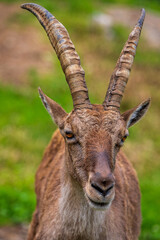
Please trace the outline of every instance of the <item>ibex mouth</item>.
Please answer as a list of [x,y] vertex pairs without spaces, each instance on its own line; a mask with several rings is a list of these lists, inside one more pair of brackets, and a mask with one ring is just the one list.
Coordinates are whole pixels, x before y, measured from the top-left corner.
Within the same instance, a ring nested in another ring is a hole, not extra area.
[[93,200],[87,195],[86,195],[88,202],[91,207],[96,209],[99,210],[104,210],[110,207],[110,206],[112,202],[112,200],[108,202],[97,202]]

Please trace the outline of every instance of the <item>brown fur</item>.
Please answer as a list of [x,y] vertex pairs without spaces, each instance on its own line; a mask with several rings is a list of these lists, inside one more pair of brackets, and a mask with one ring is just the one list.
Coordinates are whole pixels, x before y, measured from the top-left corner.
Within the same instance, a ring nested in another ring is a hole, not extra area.
[[[108,140],[107,135],[115,134],[116,131],[123,135],[124,127],[124,123],[119,114],[110,113],[103,110],[99,107],[97,112],[97,105],[94,111],[86,110],[73,112],[68,118],[65,124],[68,126],[69,122],[72,122],[72,130],[74,127],[74,133],[80,131],[79,135],[86,132],[83,141],[87,148],[83,150],[80,162],[71,163],[67,155],[68,150],[65,150],[67,144],[58,130],[55,132],[49,145],[46,149],[43,159],[36,175],[36,183],[37,207],[33,217],[28,237],[28,240],[53,239],[60,240],[64,239],[69,240],[89,239],[96,240],[107,239],[111,240],[124,239],[133,240],[137,239],[140,232],[141,215],[140,210],[140,193],[136,174],[131,165],[121,151],[117,154],[115,169],[110,168],[110,172],[114,172],[115,184],[115,197],[109,209],[102,211],[97,210],[90,207],[84,195],[83,189],[88,177],[87,171],[92,172],[99,158],[113,165],[113,157],[110,151],[114,140]],[[97,154],[105,149],[108,153],[107,158],[103,156],[97,158]],[[63,211],[61,211],[60,201],[66,201]],[[66,192],[63,197],[63,190],[64,186],[69,189],[69,193]],[[81,217],[82,205],[85,209]],[[78,154],[78,148],[75,153]],[[82,168],[86,170],[83,173]],[[118,127],[116,126],[119,120]],[[87,156],[84,155],[86,151]],[[73,210],[74,215],[71,214]],[[82,221],[84,225],[82,228]],[[104,165],[102,165],[105,170]]]

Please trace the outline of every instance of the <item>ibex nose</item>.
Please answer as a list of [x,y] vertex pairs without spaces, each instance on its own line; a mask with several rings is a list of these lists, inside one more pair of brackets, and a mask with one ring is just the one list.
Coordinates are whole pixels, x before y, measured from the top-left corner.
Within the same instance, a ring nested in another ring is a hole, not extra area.
[[90,182],[92,188],[93,188],[99,193],[105,197],[106,195],[110,193],[111,189],[113,188],[115,184],[113,174],[111,173],[107,176],[105,177],[101,175],[101,174],[97,172],[97,173],[93,174],[95,175],[91,177]]

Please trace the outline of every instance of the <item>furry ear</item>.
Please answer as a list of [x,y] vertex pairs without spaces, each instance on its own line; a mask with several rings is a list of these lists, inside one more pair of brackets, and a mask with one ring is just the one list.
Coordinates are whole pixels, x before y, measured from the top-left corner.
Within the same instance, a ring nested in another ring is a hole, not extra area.
[[123,113],[122,116],[126,123],[126,128],[128,128],[133,125],[141,119],[147,111],[149,107],[150,103],[150,98],[146,100],[140,104],[138,106]]
[[39,94],[41,99],[43,103],[43,104],[50,115],[57,125],[60,127],[61,123],[62,124],[64,120],[64,118],[66,118],[68,114],[65,112],[61,106],[47,96],[46,96],[40,88],[38,88]]

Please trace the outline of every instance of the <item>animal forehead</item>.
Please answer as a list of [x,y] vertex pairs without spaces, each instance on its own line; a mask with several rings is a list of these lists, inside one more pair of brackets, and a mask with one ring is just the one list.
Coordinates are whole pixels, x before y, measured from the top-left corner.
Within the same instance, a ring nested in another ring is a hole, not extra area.
[[86,129],[87,131],[93,129],[103,129],[108,130],[116,128],[121,127],[122,124],[121,123],[122,121],[120,113],[115,111],[105,111],[101,105],[93,105],[93,108],[91,109],[79,109],[75,111],[72,112],[67,120],[67,123],[72,125],[71,126],[74,128]]

